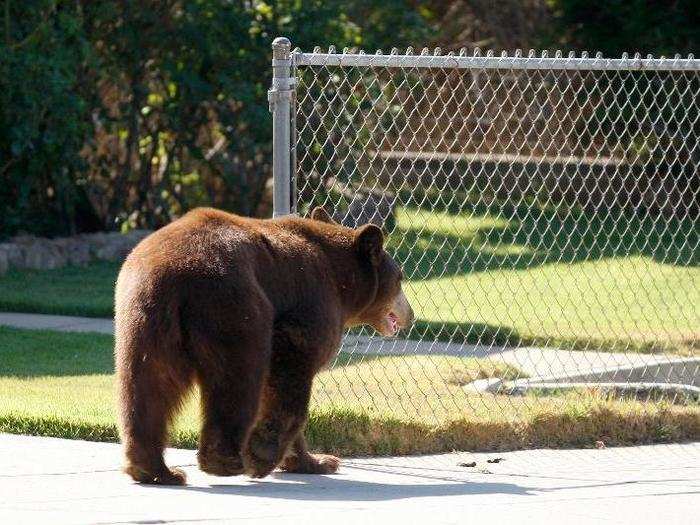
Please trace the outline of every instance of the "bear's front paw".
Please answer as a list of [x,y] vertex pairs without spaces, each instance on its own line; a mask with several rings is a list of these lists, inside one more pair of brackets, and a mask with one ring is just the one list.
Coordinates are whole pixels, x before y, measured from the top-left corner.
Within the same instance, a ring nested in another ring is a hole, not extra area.
[[200,451],[198,455],[198,461],[201,470],[209,474],[220,476],[232,476],[242,474],[244,471],[243,463],[239,454],[226,455],[212,450],[208,450],[204,452]]
[[332,474],[336,472],[340,464],[340,459],[336,456],[321,454],[307,454],[301,457],[293,456],[286,458],[282,469],[290,473],[307,474]]
[[338,469],[340,465],[340,458],[330,455],[321,454],[317,455],[311,455],[315,461],[316,467],[315,473],[322,474],[331,474],[335,473]]
[[271,432],[254,431],[249,439],[244,458],[245,473],[251,477],[256,478],[262,478],[270,474],[275,468],[279,460],[279,448],[276,437]]

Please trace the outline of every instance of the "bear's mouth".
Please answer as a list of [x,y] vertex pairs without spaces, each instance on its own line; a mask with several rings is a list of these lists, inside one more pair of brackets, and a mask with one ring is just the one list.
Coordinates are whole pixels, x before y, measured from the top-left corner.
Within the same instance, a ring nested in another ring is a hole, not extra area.
[[398,316],[391,310],[387,315],[386,319],[389,329],[389,333],[388,335],[392,336],[396,334],[399,329],[399,325]]

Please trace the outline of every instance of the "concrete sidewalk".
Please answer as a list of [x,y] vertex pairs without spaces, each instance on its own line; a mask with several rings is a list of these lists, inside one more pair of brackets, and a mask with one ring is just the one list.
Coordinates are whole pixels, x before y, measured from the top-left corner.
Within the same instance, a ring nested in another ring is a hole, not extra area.
[[[338,474],[331,476],[306,476],[277,473],[261,481],[245,477],[215,478],[196,470],[194,451],[169,450],[168,463],[183,466],[189,475],[188,487],[160,487],[135,485],[119,471],[120,453],[119,445],[0,434],[0,523],[225,523],[229,522],[329,524],[358,523],[545,523],[686,524],[697,523],[700,503],[700,444],[666,445],[613,449],[564,451],[540,450],[493,454],[460,454],[415,458],[389,458],[345,461]],[[462,461],[476,461],[476,467],[459,467]],[[487,463],[487,459],[503,458],[498,464]]]
[[112,335],[114,332],[114,324],[112,319],[106,318],[93,318],[53,315],[25,313],[12,313],[0,312],[0,326],[5,326],[28,329],[42,329],[69,332],[92,332]]
[[[490,345],[478,345],[375,337],[371,338],[349,335],[344,339],[341,351],[372,355],[442,355],[485,358],[510,364],[524,372],[530,379],[519,383],[537,387],[538,383],[559,383],[566,381],[593,383],[636,383],[692,385],[700,388],[700,357],[679,358],[660,354],[620,353],[589,351],[574,351],[550,348],[526,347],[513,348]],[[90,332],[113,334],[114,326],[112,319],[72,317],[37,314],[7,313],[0,312],[0,325],[34,329],[45,329],[72,332]],[[486,391],[498,391],[501,382],[481,384],[477,381],[473,386]]]

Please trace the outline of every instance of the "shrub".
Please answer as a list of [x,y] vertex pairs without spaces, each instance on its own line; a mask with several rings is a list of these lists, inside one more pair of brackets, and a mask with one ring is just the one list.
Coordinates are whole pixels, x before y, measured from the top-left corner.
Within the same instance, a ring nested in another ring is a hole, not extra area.
[[0,190],[0,206],[7,211],[0,220],[0,237],[22,230],[42,234],[62,234],[96,225],[103,228],[158,227],[192,207],[207,204],[245,214],[255,213],[271,171],[270,119],[266,94],[270,81],[270,42],[282,33],[304,49],[316,44],[361,45],[366,35],[373,46],[390,37],[397,46],[424,30],[421,15],[407,15],[400,29],[380,27],[373,34],[372,12],[399,12],[410,5],[405,1],[356,2],[348,15],[341,0],[284,0],[272,3],[217,0],[84,0],[0,0],[0,174],[6,182]]

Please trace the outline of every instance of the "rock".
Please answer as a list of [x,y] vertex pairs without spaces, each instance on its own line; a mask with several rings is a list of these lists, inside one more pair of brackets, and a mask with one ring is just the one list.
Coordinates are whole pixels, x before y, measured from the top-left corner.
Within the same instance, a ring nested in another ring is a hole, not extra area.
[[361,190],[354,193],[351,198],[347,212],[340,217],[336,213],[336,220],[349,227],[355,228],[361,225],[371,223],[376,225],[388,232],[394,229],[395,223],[394,207],[395,197],[392,193],[386,193],[374,190],[366,191]]
[[29,245],[36,243],[40,238],[32,235],[21,234],[14,237],[11,241],[13,244],[22,246]]
[[67,262],[67,257],[55,246],[50,241],[42,239],[36,239],[36,241],[30,244],[26,244],[21,247],[24,257],[24,267],[29,269],[44,270],[53,269],[65,266]]
[[45,250],[42,250],[41,246],[33,244],[25,245],[21,246],[23,261],[20,267],[30,269],[42,269],[49,257]]
[[133,248],[138,241],[136,241],[120,234],[110,234],[105,240],[104,244],[96,250],[95,255],[99,260],[114,261],[123,260]]
[[152,233],[152,231],[143,229],[134,229],[123,235],[126,238],[132,243],[132,247],[139,243],[139,242]]
[[[90,258],[99,260],[110,261],[119,261],[124,259],[128,254],[139,242],[150,234],[151,230],[142,230],[138,229],[124,234],[116,232],[102,233],[83,234],[76,237],[85,245]],[[84,254],[81,253],[80,257],[83,258]]]
[[91,234],[83,234],[78,236],[78,238],[87,244],[92,258],[96,257],[97,251],[103,247],[106,243],[107,237],[105,233],[95,233]]
[[84,266],[93,260],[119,261],[125,258],[135,245],[152,232],[148,230],[133,230],[125,234],[115,232],[105,233],[82,234],[73,237],[50,239],[41,238],[29,235],[20,235],[5,243],[0,243],[0,275],[4,274],[9,268],[45,270],[63,267],[69,264],[77,266]]
[[9,259],[6,252],[4,250],[0,250],[0,276],[4,275],[8,270],[9,268]]
[[79,266],[86,266],[91,260],[90,248],[88,243],[76,237],[70,237],[68,238],[64,238],[54,239],[52,242],[54,246],[62,252],[68,264]]
[[10,243],[2,243],[0,246],[0,253],[2,253],[8,264],[8,269],[13,268],[21,268],[23,263],[22,253],[19,247],[14,244]]

